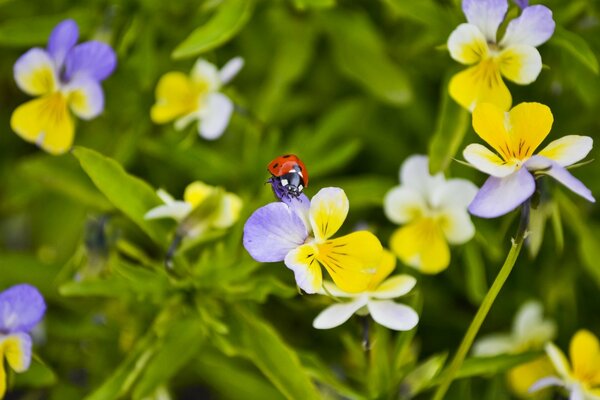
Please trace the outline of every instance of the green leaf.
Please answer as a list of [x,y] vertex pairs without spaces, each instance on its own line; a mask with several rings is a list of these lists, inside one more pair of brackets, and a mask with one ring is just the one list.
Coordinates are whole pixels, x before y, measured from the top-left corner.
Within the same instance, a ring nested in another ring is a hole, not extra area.
[[254,363],[282,394],[289,399],[303,399],[308,400],[321,398],[318,394],[306,371],[302,366],[298,356],[291,347],[286,344],[272,327],[259,319],[256,315],[237,307],[232,312],[230,335],[230,339],[239,353]]
[[413,93],[409,80],[400,67],[390,57],[384,47],[384,43],[376,29],[364,14],[352,12],[342,12],[338,10],[334,13],[327,13],[322,25],[326,29],[331,41],[334,59],[339,70],[348,78],[356,82],[382,101],[392,105],[399,106],[406,104],[412,100]]
[[54,280],[58,273],[60,266],[54,264],[43,262],[34,256],[26,253],[6,252],[0,251],[0,287],[6,287],[21,283],[28,283],[38,288],[45,296],[52,295],[58,297],[54,284]]
[[467,295],[473,304],[480,305],[488,290],[488,285],[486,279],[486,272],[484,263],[480,248],[475,241],[471,241],[464,246],[464,257],[465,269],[464,271],[466,283]]
[[422,391],[427,388],[428,384],[437,376],[443,367],[448,354],[443,354],[433,355],[418,365],[410,372],[407,375],[402,383],[402,399],[409,399],[420,393]]
[[594,53],[585,40],[580,36],[561,27],[557,26],[553,36],[549,43],[569,52],[577,60],[583,65],[592,71],[593,73],[598,74],[599,70],[598,61]]
[[471,122],[471,117],[470,113],[459,105],[449,96],[448,89],[449,76],[442,85],[441,104],[434,133],[430,143],[429,150],[430,170],[432,174],[446,170],[458,151]]
[[203,25],[194,30],[185,40],[176,47],[172,54],[173,58],[179,59],[184,58],[193,57],[214,49],[225,43],[235,36],[245,25],[252,14],[254,4],[254,0],[224,0],[210,20]]
[[410,19],[420,23],[434,30],[444,30],[448,32],[456,25],[453,19],[449,18],[450,14],[443,11],[445,11],[440,5],[432,0],[407,1],[403,0],[382,0],[393,12],[403,18]]
[[144,399],[151,395],[159,386],[167,384],[170,378],[179,372],[179,370],[189,362],[198,352],[202,344],[205,330],[201,321],[197,318],[189,318],[189,319],[177,321],[173,323],[163,340],[159,344],[154,356],[149,362],[143,372],[133,390],[133,399]]
[[358,208],[371,207],[378,207],[383,205],[383,199],[386,193],[395,185],[397,185],[397,181],[376,175],[359,175],[359,176],[348,178],[337,178],[332,181],[328,181],[324,182],[324,186],[336,186],[342,188],[346,193],[350,202],[350,206],[353,211]]
[[34,356],[28,370],[23,373],[15,374],[14,385],[15,388],[36,388],[52,386],[56,383],[57,379],[56,374],[48,366],[44,364]]
[[463,363],[456,376],[458,378],[463,378],[475,376],[496,375],[516,366],[533,360],[539,357],[544,353],[540,352],[526,352],[528,353],[516,354],[507,354],[490,357],[475,357],[467,358]]
[[151,187],[144,181],[127,173],[119,163],[92,150],[77,146],[72,152],[79,161],[83,169],[93,181],[96,186],[108,199],[112,204],[132,220],[160,246],[166,246],[168,233],[165,225],[157,221],[144,219],[144,215],[151,209],[163,203]]
[[336,0],[293,0],[293,4],[295,8],[301,11],[312,8],[313,9],[319,9],[330,8],[336,5]]

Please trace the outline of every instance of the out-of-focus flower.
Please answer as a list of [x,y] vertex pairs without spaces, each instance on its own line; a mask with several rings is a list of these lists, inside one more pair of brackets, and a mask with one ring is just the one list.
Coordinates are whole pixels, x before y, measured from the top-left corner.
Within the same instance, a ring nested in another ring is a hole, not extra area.
[[338,288],[334,283],[327,281],[323,283],[324,288],[319,293],[328,294],[342,298],[351,298],[351,301],[333,304],[320,313],[314,320],[313,325],[316,329],[328,329],[336,327],[347,321],[353,314],[364,315],[370,314],[376,322],[390,329],[404,331],[414,328],[419,320],[418,314],[411,307],[401,304],[395,303],[392,299],[405,295],[412,290],[416,283],[416,279],[409,275],[402,274],[386,279],[395,268],[396,258],[392,253],[384,250],[381,261],[374,274],[371,278],[365,291],[358,293],[348,293]]
[[203,138],[212,140],[220,137],[228,125],[234,106],[232,101],[220,91],[223,86],[234,78],[243,66],[244,62],[241,57],[235,57],[228,62],[219,71],[215,65],[203,59],[198,59],[193,67],[189,76],[179,72],[169,72],[161,77],[156,88],[156,102],[151,110],[151,118],[155,123],[162,124],[175,120],[175,128],[179,130],[183,129],[191,122],[198,120],[198,132]]
[[592,138],[585,136],[570,135],[551,142],[536,155],[532,155],[549,133],[553,122],[553,115],[547,106],[537,103],[521,103],[507,113],[493,104],[485,103],[477,106],[473,113],[473,127],[476,133],[494,149],[496,153],[479,144],[471,144],[466,147],[463,153],[464,158],[477,169],[490,175],[469,206],[469,213],[484,218],[494,218],[508,213],[527,200],[534,194],[536,188],[535,177],[542,175],[548,175],[590,202],[596,202],[590,191],[581,181],[571,175],[565,168],[585,158],[592,148],[593,144]]
[[46,310],[46,306],[43,297],[36,288],[27,284],[19,284],[11,287],[0,293],[0,398],[4,397],[6,390],[6,373],[4,367],[4,359],[15,372],[20,373],[28,369],[31,361],[32,351],[32,340],[29,333],[42,318]]
[[349,202],[344,191],[340,188],[331,187],[321,189],[310,201],[303,195],[298,199],[289,199],[285,202],[274,202],[260,208],[253,213],[245,224],[243,242],[246,249],[253,258],[260,262],[275,262],[284,261],[286,266],[294,272],[297,285],[307,293],[318,293],[323,283],[321,265],[323,265],[338,287],[349,293],[361,292],[365,290],[382,256],[382,247],[379,241],[372,233],[365,231],[358,231],[334,239],[330,239],[343,224],[349,210]]
[[477,187],[465,179],[445,179],[442,173],[431,176],[429,172],[428,157],[418,155],[407,158],[400,169],[400,185],[390,190],[384,198],[384,212],[391,221],[404,226],[396,230],[390,239],[390,247],[404,263],[418,269],[423,273],[434,274],[447,268],[450,261],[450,252],[448,244],[463,244],[473,237],[475,230],[466,209],[476,194]]
[[218,203],[211,207],[204,215],[194,218],[194,210],[198,209],[199,207],[220,189],[206,184],[199,181],[195,181],[187,186],[184,192],[184,201],[176,200],[168,193],[160,188],[157,192],[158,196],[162,199],[165,204],[154,208],[148,211],[145,216],[146,219],[171,218],[175,220],[179,223],[186,223],[188,219],[194,219],[188,223],[186,231],[187,236],[194,237],[208,229],[212,228],[223,229],[230,227],[238,220],[242,206],[242,201],[237,195],[227,192],[218,197]]
[[70,149],[74,140],[75,123],[71,113],[84,120],[89,120],[98,116],[104,110],[104,95],[100,82],[112,74],[116,65],[116,54],[109,45],[96,41],[89,41],[76,45],[79,34],[77,24],[72,20],[65,20],[56,26],[50,36],[47,49],[33,48],[20,57],[14,65],[14,77],[19,88],[27,94],[39,97],[20,106],[13,112],[10,123],[13,130],[25,140],[36,144],[49,153],[60,154]]
[[545,350],[553,365],[558,376],[550,376],[543,378],[537,382],[530,388],[530,393],[546,387],[553,386],[557,386],[565,388],[569,393],[569,400],[589,400],[600,399],[600,344],[597,337],[587,330],[580,330],[572,337],[570,345],[570,364],[565,355],[561,350],[552,343],[547,344]]
[[[461,24],[451,33],[447,44],[451,57],[462,64],[471,66],[465,70],[454,75],[450,82],[449,89],[451,97],[463,107],[472,111],[478,103],[487,102],[495,104],[506,111],[510,108],[512,101],[511,94],[503,81],[502,77],[522,85],[529,84],[536,80],[542,68],[541,57],[536,47],[547,41],[553,34],[555,27],[551,12],[546,6],[536,5],[523,8],[521,15],[509,22],[502,40],[497,42],[497,29],[504,20],[508,7],[508,0],[463,0],[462,8],[468,22]],[[523,5],[522,0],[519,5]]]
[[[516,314],[513,322],[512,331],[508,333],[491,334],[476,341],[473,347],[473,354],[480,357],[504,354],[517,354],[529,351],[541,350],[547,342],[553,340],[556,335],[556,324],[551,320],[543,318],[543,305],[537,301],[528,301],[522,305]],[[529,387],[539,379],[548,375],[552,371],[552,367],[547,358],[544,356],[510,369],[507,374],[509,385],[515,394],[521,397],[527,397]]]

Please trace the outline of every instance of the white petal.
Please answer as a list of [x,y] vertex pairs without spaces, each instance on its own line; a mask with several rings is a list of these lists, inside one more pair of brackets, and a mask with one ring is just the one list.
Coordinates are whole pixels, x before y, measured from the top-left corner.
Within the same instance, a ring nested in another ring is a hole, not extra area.
[[227,127],[234,108],[232,101],[226,96],[220,93],[213,93],[208,95],[202,108],[199,113],[201,119],[199,125],[199,132],[202,137],[206,139],[213,140],[219,138]]
[[477,26],[471,24],[463,23],[458,26],[450,35],[447,44],[451,57],[455,60],[463,64],[470,65],[478,62],[488,56],[489,48],[486,39]]
[[427,156],[419,155],[414,155],[405,160],[401,167],[400,174],[400,179],[401,185],[409,187],[419,192],[424,199],[429,199],[430,193],[433,189],[442,183],[445,179],[442,173],[431,176],[429,172],[429,162]]
[[508,8],[508,4],[507,0],[463,0],[462,7],[464,13],[469,23],[477,25],[488,41],[495,43],[497,30],[499,26],[503,21]]
[[418,315],[411,307],[401,304],[397,304],[390,300],[369,300],[367,306],[372,317],[377,323],[390,329],[401,331],[406,331],[414,328],[417,324],[419,319]]
[[525,8],[519,17],[514,19],[508,24],[505,35],[499,45],[504,47],[516,44],[524,44],[536,47],[547,41],[553,34],[555,27],[555,23],[552,17],[552,11],[546,7],[541,5],[536,5]]
[[371,297],[379,299],[393,299],[404,295],[410,292],[416,284],[416,279],[409,275],[404,274],[400,275],[397,275],[387,279],[378,286],[375,291],[371,291]]
[[482,337],[474,343],[472,352],[474,356],[486,357],[509,353],[509,352],[514,351],[514,343],[509,334],[493,334]]
[[158,197],[167,205],[169,205],[176,201],[175,200],[168,192],[163,189],[158,189],[157,192],[156,191]]
[[440,218],[440,223],[445,236],[450,244],[463,244],[470,240],[475,235],[475,228],[466,209],[454,207],[445,210],[443,214]]
[[38,48],[33,48],[21,56],[16,62],[13,67],[14,77],[18,87],[24,92],[33,96],[37,96],[53,92],[58,88],[58,78],[56,68],[50,56],[45,50]]
[[223,229],[231,226],[238,220],[243,204],[241,199],[237,195],[230,193],[226,193],[223,198],[223,200],[219,213],[216,217],[212,222],[212,226]]
[[540,349],[545,343],[554,339],[556,332],[556,326],[554,322],[549,320],[544,320],[543,315],[543,305],[538,301],[528,301],[522,305],[515,317],[513,328],[513,335],[518,343],[529,346],[539,346]]
[[194,65],[191,72],[190,77],[195,84],[202,87],[205,87],[207,92],[212,92],[218,90],[221,86],[221,81],[219,76],[219,72],[216,66],[204,59],[198,59]]
[[425,213],[427,205],[420,192],[408,186],[398,186],[391,189],[386,195],[384,199],[384,212],[389,220],[397,224],[405,224]]
[[339,326],[348,320],[352,315],[366,304],[366,299],[362,297],[351,302],[345,303],[337,303],[330,306],[324,310],[317,316],[313,322],[313,327],[317,329],[330,329]]
[[468,162],[480,171],[495,177],[501,178],[510,175],[515,171],[516,167],[515,163],[506,163],[498,156],[484,146],[479,144],[470,144],[463,150],[463,156],[467,162]]
[[305,244],[290,251],[285,257],[284,262],[286,266],[294,272],[294,274],[297,286],[309,294],[319,293],[322,289],[322,271],[319,263],[314,256],[317,252],[317,249],[311,245]]
[[244,59],[241,57],[235,57],[227,62],[221,69],[219,72],[220,80],[222,84],[226,84],[230,81],[237,75],[244,65]]
[[335,297],[352,298],[357,296],[355,294],[348,293],[342,290],[334,283],[328,280],[324,280],[321,290],[320,289],[319,294],[326,295],[330,295]]
[[555,369],[558,373],[563,379],[569,379],[570,373],[570,367],[565,355],[560,349],[550,342],[545,345],[545,351],[553,365]]
[[430,201],[433,206],[437,208],[461,208],[465,209],[471,202],[477,193],[478,189],[476,185],[469,181],[464,179],[455,178],[448,180],[433,190]]
[[564,387],[565,385],[563,381],[558,378],[553,376],[549,376],[541,379],[537,381],[529,388],[528,392],[531,393],[535,392],[542,389],[552,386],[557,386]]
[[573,384],[570,388],[570,393],[569,400],[587,400],[583,389],[580,384],[576,383],[577,384]]
[[535,81],[539,75],[542,69],[542,62],[541,57],[537,49],[531,46],[522,44],[523,45],[513,45],[508,47],[503,50],[498,57],[499,61],[501,74],[508,79],[518,84],[525,85],[529,84]]
[[575,135],[569,135],[553,141],[546,146],[539,154],[556,162],[562,166],[569,166],[585,158],[593,148],[593,140],[591,137]]
[[154,208],[150,210],[145,214],[144,218],[147,219],[174,218],[177,221],[181,221],[190,213],[192,209],[191,205],[185,202],[181,201],[174,201],[173,203],[166,205],[162,205]]
[[82,119],[89,120],[94,118],[101,114],[104,108],[104,94],[101,86],[97,81],[85,78],[87,79],[78,79],[69,83],[69,85],[63,89],[68,95],[69,106],[73,113]]

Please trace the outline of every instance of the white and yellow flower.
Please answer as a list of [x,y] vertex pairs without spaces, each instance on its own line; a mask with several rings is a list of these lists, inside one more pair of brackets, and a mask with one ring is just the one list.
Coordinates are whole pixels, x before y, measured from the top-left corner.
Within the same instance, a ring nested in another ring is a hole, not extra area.
[[328,281],[323,282],[324,289],[319,292],[339,298],[350,298],[352,301],[333,304],[320,313],[313,322],[313,326],[317,329],[329,329],[339,326],[348,320],[353,314],[364,315],[370,314],[377,323],[390,329],[402,331],[410,330],[416,326],[419,319],[418,315],[411,307],[396,303],[392,299],[405,295],[411,291],[416,283],[416,278],[405,274],[388,277],[395,268],[397,258],[390,252],[384,250],[383,255],[375,273],[371,278],[365,291],[357,293],[349,293],[342,290],[333,283]]
[[213,64],[203,59],[198,59],[193,67],[189,76],[179,72],[169,72],[161,77],[156,88],[156,102],[151,111],[151,119],[158,124],[166,123],[175,120],[175,128],[179,130],[183,129],[191,122],[198,120],[198,134],[204,138],[212,140],[218,138],[222,135],[228,124],[234,108],[233,102],[220,91],[223,86],[235,77],[244,64],[242,57],[236,57],[231,60],[220,70]]
[[[183,201],[174,199],[170,194],[160,188],[156,194],[162,199],[165,204],[154,208],[148,211],[144,217],[147,219],[171,218],[180,223],[186,220],[194,210],[198,207],[215,192],[218,188],[211,186],[199,181],[195,181],[187,186],[184,192],[184,197]],[[201,233],[210,228],[224,229],[230,227],[238,220],[242,207],[242,201],[236,194],[225,192],[221,198],[221,202],[214,211],[208,215],[206,219],[194,222],[191,227],[187,232],[188,236],[193,237],[197,236]]]
[[571,365],[565,355],[559,348],[552,343],[547,344],[545,350],[553,365],[558,376],[549,376],[542,379],[537,382],[530,388],[530,392],[534,392],[543,388],[551,386],[556,386],[561,387],[568,391],[570,400],[596,400],[600,399],[600,344],[597,337],[587,330],[580,330],[572,337],[570,345],[570,353]]
[[448,244],[462,244],[471,239],[475,233],[475,229],[467,212],[467,207],[477,192],[477,187],[467,180],[461,179],[452,179],[446,180],[442,173],[431,176],[429,172],[428,157],[419,155],[409,157],[403,164],[400,170],[400,185],[390,190],[384,198],[384,210],[387,217],[393,222],[404,225],[394,232],[390,240],[390,248],[404,263],[428,274],[438,273],[447,268],[450,261],[450,250]]
[[506,111],[511,107],[512,97],[502,78],[503,77],[518,84],[527,85],[536,80],[542,69],[541,57],[536,47],[544,43],[552,36],[555,26],[551,10],[541,5],[534,5],[523,8],[521,15],[509,22],[502,40],[497,41],[497,30],[504,19],[508,8],[508,0],[463,0],[462,8],[468,22],[460,25],[451,33],[447,44],[451,57],[462,64],[469,65],[467,69],[454,75],[450,82],[449,91],[452,98],[463,107],[472,111],[478,103],[486,102],[492,103]]

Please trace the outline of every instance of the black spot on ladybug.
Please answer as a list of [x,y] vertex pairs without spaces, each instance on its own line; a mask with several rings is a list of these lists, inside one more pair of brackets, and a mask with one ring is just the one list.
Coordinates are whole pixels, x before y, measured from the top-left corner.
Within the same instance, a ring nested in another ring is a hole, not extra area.
[[281,156],[284,158],[288,158],[292,155],[288,154],[286,155]]
[[280,164],[276,163],[273,165],[273,168],[277,168],[279,165]]

